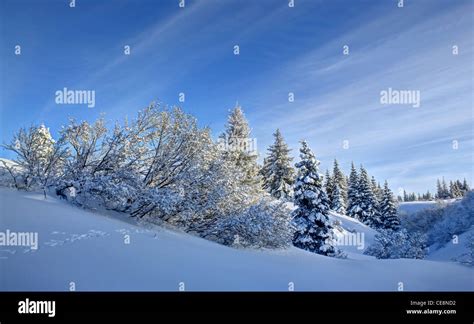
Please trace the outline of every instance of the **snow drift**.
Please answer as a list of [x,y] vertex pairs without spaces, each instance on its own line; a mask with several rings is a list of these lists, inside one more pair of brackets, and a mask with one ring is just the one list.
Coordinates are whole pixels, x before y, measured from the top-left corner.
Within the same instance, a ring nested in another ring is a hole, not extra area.
[[[39,247],[36,251],[29,248],[12,246],[0,246],[0,291],[68,291],[72,287],[80,291],[175,291],[180,288],[192,291],[287,291],[292,284],[297,291],[397,291],[401,283],[406,291],[473,291],[473,268],[451,262],[407,259],[379,260],[365,255],[355,247],[343,248],[348,254],[348,259],[337,259],[311,253],[295,248],[280,250],[240,250],[227,247],[173,230],[155,227],[146,227],[119,213],[104,215],[74,207],[60,200],[50,197],[45,201],[41,194],[19,192],[8,189],[0,189],[0,231],[38,232]],[[364,231],[367,242],[372,239],[374,232],[356,220],[332,213],[331,219],[339,221],[340,232]]]

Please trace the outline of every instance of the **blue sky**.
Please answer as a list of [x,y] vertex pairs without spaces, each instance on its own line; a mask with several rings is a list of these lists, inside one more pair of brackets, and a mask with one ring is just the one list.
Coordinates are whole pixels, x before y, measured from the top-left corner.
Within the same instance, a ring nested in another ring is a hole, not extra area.
[[[210,126],[215,136],[223,130],[228,111],[238,101],[248,116],[261,156],[271,142],[274,129],[279,128],[297,156],[298,140],[307,139],[325,170],[336,157],[347,173],[351,161],[365,165],[369,172],[381,181],[387,179],[395,191],[401,187],[409,191],[433,190],[437,176],[452,179],[466,177],[472,184],[473,168],[473,2],[469,0],[405,0],[403,9],[397,6],[398,0],[306,0],[296,0],[293,8],[288,7],[288,0],[245,1],[241,0],[186,0],[184,9],[178,6],[178,0],[141,1],[77,0],[75,8],[70,8],[67,1],[0,0],[0,123],[0,142],[7,142],[18,128],[44,122],[55,135],[69,117],[92,120],[104,113],[108,120],[114,121],[133,116],[153,100],[180,106],[197,117],[201,125]],[[54,103],[56,89],[70,88],[96,90],[96,105],[93,109],[83,105],[58,105]],[[415,109],[410,105],[381,105],[379,92],[389,88],[421,91],[421,106]],[[240,45],[240,56],[233,55],[233,45]],[[186,102],[178,102],[179,92],[185,92]],[[131,46],[131,55],[124,55],[124,45]],[[15,45],[21,45],[21,55],[14,55]],[[288,102],[288,92],[294,92],[295,102]],[[349,45],[349,55],[343,55],[343,45]],[[458,46],[459,55],[452,55],[453,45]],[[349,149],[342,148],[344,140],[349,141]],[[458,141],[458,149],[453,149],[453,140]],[[0,150],[0,155],[9,156],[7,152]]]

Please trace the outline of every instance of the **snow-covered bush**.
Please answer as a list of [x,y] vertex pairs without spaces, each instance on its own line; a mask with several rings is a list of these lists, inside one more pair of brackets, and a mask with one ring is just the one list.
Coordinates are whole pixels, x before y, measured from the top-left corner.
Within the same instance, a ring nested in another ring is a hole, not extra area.
[[245,181],[246,173],[224,153],[212,140],[208,128],[198,128],[196,119],[177,108],[170,110],[153,103],[138,114],[136,119],[123,125],[116,125],[112,132],[106,130],[104,121],[100,119],[91,125],[86,122],[78,123],[72,120],[62,131],[71,152],[64,177],[58,183],[60,192],[74,188],[74,202],[87,207],[102,206],[106,208],[129,213],[131,216],[154,222],[163,221],[199,235],[204,235],[221,220],[231,215],[238,215],[260,198],[253,189],[253,184]]
[[[288,239],[290,212],[282,207],[276,207],[271,198],[260,200],[266,195],[257,180],[252,178],[255,157],[224,151],[212,140],[209,128],[200,128],[195,118],[178,108],[171,109],[152,103],[132,120],[108,129],[102,117],[93,123],[71,120],[60,132],[60,140],[54,141],[46,127],[42,126],[20,131],[7,148],[18,154],[17,170],[22,170],[22,178],[13,173],[15,182],[24,179],[26,188],[38,183],[44,190],[49,185],[53,186],[56,194],[80,206],[97,209],[103,208],[127,213],[143,220],[168,223],[201,236],[207,236],[210,230],[222,229],[222,232],[216,231],[218,238],[229,244],[223,228],[234,222],[244,245],[266,247],[283,246]],[[234,139],[239,135],[246,123],[240,110],[236,110],[237,118],[230,118],[229,138]],[[7,172],[14,168],[3,166]]]
[[247,208],[240,212],[233,214],[218,221],[214,228],[209,231],[208,236],[213,238],[218,242],[227,245],[237,247],[270,248],[281,248],[291,245],[293,234],[293,228],[291,225],[290,211],[283,202],[276,202],[269,198],[263,198],[260,202]]
[[91,124],[85,122],[77,123],[73,120],[61,131],[72,156],[67,160],[66,171],[58,183],[58,194],[73,187],[76,193],[74,201],[80,204],[98,203],[109,209],[130,212],[132,216],[143,217],[152,213],[163,217],[159,203],[164,197],[177,196],[169,201],[176,201],[186,182],[195,181],[200,175],[189,171],[202,163],[210,142],[207,129],[199,129],[194,118],[186,114],[177,108],[171,110],[164,108],[157,104],[152,104],[140,113],[133,122],[117,125],[109,132],[102,118]]
[[402,218],[402,226],[406,228],[409,232],[419,232],[426,233],[428,237],[427,245],[437,244],[441,246],[452,239],[453,235],[458,235],[468,230],[474,223],[474,191],[469,191],[462,200],[451,203],[446,205],[440,204],[433,208],[422,210],[413,215],[409,215]]
[[382,229],[375,236],[374,243],[369,246],[363,254],[374,256],[379,259],[415,258],[420,259],[424,258],[426,251],[426,236],[418,232],[413,233],[409,233],[404,229],[396,231],[389,229]]
[[472,234],[467,237],[467,243],[465,244],[468,251],[454,258],[452,260],[466,265],[473,266],[474,266],[474,234]]
[[127,149],[131,140],[127,132],[128,127],[118,125],[109,133],[102,118],[91,124],[85,121],[78,123],[72,118],[68,125],[62,128],[61,134],[70,155],[65,163],[63,176],[56,180],[56,194],[82,206],[89,207],[96,207],[100,206],[114,210],[125,211],[136,194],[137,180],[133,169],[125,163],[132,152]]
[[461,201],[447,205],[443,210],[442,219],[436,223],[428,235],[430,245],[436,243],[441,246],[452,239],[453,235],[458,235],[468,230],[474,223],[474,191],[469,191]]
[[127,212],[133,200],[137,199],[138,197],[137,183],[135,178],[126,178],[122,176],[120,177],[115,174],[97,174],[91,177],[86,177],[80,180],[80,186],[76,183],[71,186],[67,186],[65,190],[61,190],[62,195],[72,189],[74,195],[66,194],[67,199],[84,207],[91,208],[103,208],[123,212]]
[[408,232],[418,232],[427,233],[433,228],[434,224],[439,221],[443,218],[444,211],[442,205],[437,205],[433,207],[421,210],[411,215],[403,212],[399,212],[402,227],[407,229]]
[[16,168],[11,168],[3,162],[3,166],[7,169],[13,180],[16,188],[21,189],[42,189],[46,195],[47,188],[53,183],[55,178],[61,175],[63,171],[62,166],[67,156],[67,150],[65,149],[63,139],[56,141],[52,138],[48,128],[43,125],[38,126],[32,126],[27,129],[23,128],[18,131],[14,136],[10,144],[3,145],[3,147],[15,153],[16,157],[15,162]]
[[219,219],[241,211],[252,204],[255,197],[249,195],[245,184],[239,180],[243,176],[235,166],[224,161],[215,147],[211,145],[203,152],[203,156],[188,170],[181,175],[174,185],[165,187],[149,188],[142,188],[141,193],[132,208],[132,216],[140,216],[149,219],[160,219],[188,231],[202,235],[212,228]]
[[[233,163],[224,158],[223,153],[212,140],[209,130],[199,128],[195,119],[178,109],[170,111],[152,107],[139,115],[132,128],[143,140],[146,150],[136,168],[137,175],[141,182],[138,198],[132,203],[131,212],[132,216],[141,217],[157,217],[195,232],[202,232],[200,227],[213,222],[216,217],[233,212],[237,208],[244,207],[255,199],[246,183],[243,179],[246,175]],[[168,197],[169,202],[163,202],[168,206],[160,206],[161,197]],[[143,128],[147,132],[140,132]]]

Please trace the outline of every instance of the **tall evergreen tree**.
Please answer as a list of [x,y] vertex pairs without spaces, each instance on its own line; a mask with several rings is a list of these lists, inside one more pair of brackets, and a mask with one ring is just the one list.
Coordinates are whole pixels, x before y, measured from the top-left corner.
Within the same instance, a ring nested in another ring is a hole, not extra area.
[[470,188],[465,178],[463,180],[462,190],[465,192],[469,191],[470,189]]
[[449,183],[449,194],[450,198],[456,198],[456,191],[454,187],[454,185],[452,179]]
[[436,198],[438,199],[442,199],[443,194],[442,189],[441,183],[439,179],[437,179],[436,192]]
[[346,212],[346,206],[345,199],[347,187],[345,176],[343,174],[338,165],[337,160],[334,160],[334,165],[333,172],[332,176],[329,175],[329,171],[327,171],[327,183],[326,181],[327,192],[329,192],[330,206],[331,210],[333,210],[338,213],[343,214]]
[[333,180],[329,172],[329,170],[326,170],[325,176],[324,179],[324,187],[326,191],[326,193],[330,202],[332,201],[332,193],[334,185]]
[[371,177],[370,181],[372,190],[375,195],[377,194],[377,182],[374,176],[371,176]]
[[383,190],[379,182],[377,184],[376,195],[377,193],[377,199],[380,201],[382,201],[383,197]]
[[426,194],[426,200],[429,201],[433,199],[432,195],[429,190],[428,190]]
[[449,196],[449,190],[448,188],[445,180],[443,176],[441,184],[442,190],[442,199],[446,199],[449,198],[450,194]]
[[464,196],[465,193],[463,188],[463,184],[459,179],[455,181],[455,182],[457,188],[459,198],[460,197]]
[[264,165],[261,170],[261,174],[263,177],[263,188],[269,192],[274,197],[278,199],[290,199],[292,195],[292,188],[294,181],[294,171],[291,165],[292,158],[289,155],[290,150],[284,140],[278,128],[274,134],[274,143],[268,149],[268,154],[264,161]]
[[232,161],[244,174],[243,182],[247,185],[249,185],[257,191],[260,187],[259,170],[257,162],[257,155],[255,150],[251,136],[251,131],[241,107],[237,105],[229,114],[225,134],[226,148],[224,152],[225,159]]
[[268,191],[268,189],[270,186],[270,175],[271,163],[269,157],[269,156],[263,158],[263,164],[259,171],[260,176],[261,174],[262,180],[262,188]]
[[340,168],[338,163],[336,159],[334,161],[333,172],[334,182],[338,185],[343,199],[344,207],[347,206],[347,185],[346,176],[345,176]]
[[363,223],[374,228],[380,227],[380,221],[378,212],[377,207],[377,201],[375,195],[372,190],[372,186],[367,172],[361,165],[360,171],[359,184],[359,191],[358,189],[360,199],[359,204],[361,211],[359,218]]
[[343,194],[338,184],[334,180],[333,184],[332,195],[330,203],[330,209],[340,214],[344,214],[346,210],[344,201]]
[[296,164],[297,172],[297,177],[294,189],[294,202],[297,207],[293,213],[293,221],[296,229],[293,240],[293,244],[297,247],[303,249],[316,253],[331,256],[335,256],[340,252],[333,246],[334,238],[333,229],[328,218],[329,206],[329,201],[323,186],[323,176],[318,172],[319,163],[305,141],[302,141],[300,151],[300,157],[301,161]]
[[405,190],[403,190],[403,201],[408,202],[406,201],[410,201],[409,195],[407,194]]
[[381,211],[380,219],[381,227],[385,229],[397,230],[400,229],[400,221],[397,214],[397,208],[393,193],[389,188],[387,181],[385,181],[382,196],[382,200],[380,206],[380,213]]
[[348,197],[347,214],[354,218],[359,219],[361,215],[361,210],[359,204],[360,203],[359,198],[359,176],[353,162],[352,162],[351,166],[351,170],[348,183]]
[[380,214],[379,206],[383,198],[382,197],[382,191],[379,191],[380,184],[379,186],[374,176],[372,176],[371,179],[371,188],[373,193],[375,197],[375,207],[378,213]]
[[462,185],[461,181],[457,180],[453,183],[453,198],[458,198],[463,196],[464,194],[462,189]]

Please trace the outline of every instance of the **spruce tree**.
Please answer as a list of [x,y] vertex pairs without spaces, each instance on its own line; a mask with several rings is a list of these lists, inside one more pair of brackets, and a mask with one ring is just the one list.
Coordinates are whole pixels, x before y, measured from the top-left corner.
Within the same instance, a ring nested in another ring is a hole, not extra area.
[[377,196],[377,182],[374,176],[372,176],[370,181],[372,190],[375,195]]
[[410,201],[409,195],[407,194],[405,190],[403,190],[403,201],[405,202]]
[[324,187],[326,191],[326,193],[331,204],[333,194],[332,193],[334,185],[333,180],[329,172],[329,170],[326,170],[326,173],[324,178],[325,182],[324,183]]
[[243,181],[244,184],[249,185],[256,190],[260,190],[260,185],[259,170],[257,162],[257,155],[255,150],[251,136],[251,131],[244,114],[240,106],[236,106],[229,114],[226,127],[225,138],[226,144],[224,153],[224,157],[236,165],[242,172],[244,176]]
[[334,182],[338,185],[343,199],[344,207],[347,206],[347,184],[346,177],[343,173],[339,167],[339,165],[336,159],[334,161],[333,172]]
[[463,184],[459,179],[455,181],[455,184],[457,188],[458,196],[459,197],[463,197],[465,193],[463,188]]
[[368,175],[366,170],[361,166],[360,170],[359,185],[358,191],[360,199],[359,202],[359,206],[361,210],[359,218],[363,223],[374,228],[380,227],[380,221],[378,212],[377,207],[377,201],[375,195],[372,190],[372,186]]
[[344,214],[346,210],[343,195],[341,190],[337,182],[333,182],[332,197],[330,204],[330,209],[340,214]]
[[465,192],[469,191],[470,189],[470,188],[465,178],[463,180],[462,190]]
[[300,162],[296,163],[297,173],[297,177],[294,189],[294,202],[297,207],[293,212],[293,222],[296,230],[293,239],[293,243],[296,247],[316,253],[331,256],[335,256],[340,253],[334,246],[334,238],[333,229],[328,218],[329,206],[329,201],[323,186],[323,176],[318,172],[319,163],[305,141],[302,141],[300,151]]
[[264,165],[261,171],[263,178],[263,188],[267,191],[274,197],[278,199],[290,199],[292,195],[292,188],[294,181],[294,171],[291,165],[292,158],[289,155],[290,150],[284,140],[278,128],[274,134],[273,133],[275,139],[273,144],[268,149],[268,154],[264,161]]
[[453,183],[453,187],[452,190],[454,198],[458,198],[463,196],[462,185],[459,180],[458,180]]
[[449,190],[445,181],[444,177],[443,176],[441,184],[442,192],[442,199],[446,199],[449,198],[450,194],[449,195]]
[[377,182],[374,176],[372,176],[371,179],[371,187],[373,194],[374,192],[375,200],[375,207],[378,213],[380,214],[379,206],[382,200],[382,192],[380,191],[379,190],[380,185],[377,185]]
[[379,182],[377,184],[376,195],[377,193],[377,198],[380,202],[383,198],[383,190]]
[[261,174],[262,180],[262,188],[268,192],[271,184],[270,178],[271,178],[270,168],[271,170],[271,163],[269,157],[269,156],[263,158],[263,164],[259,171],[260,176]]
[[426,194],[426,200],[428,201],[432,200],[432,195],[429,190],[428,190]]
[[380,219],[381,227],[385,229],[398,230],[400,227],[400,221],[397,214],[397,208],[395,200],[392,191],[389,189],[387,181],[385,181],[382,196],[382,200],[380,206],[380,213],[381,211]]
[[351,217],[359,219],[361,211],[359,204],[359,176],[353,162],[352,162],[351,166],[351,170],[348,183],[348,197],[347,214]]
[[449,184],[449,197],[452,198],[456,198],[456,191],[454,186],[453,181],[450,181]]
[[443,195],[441,183],[439,179],[437,179],[437,187],[436,185],[437,189],[436,196],[434,196],[438,199],[442,199]]

